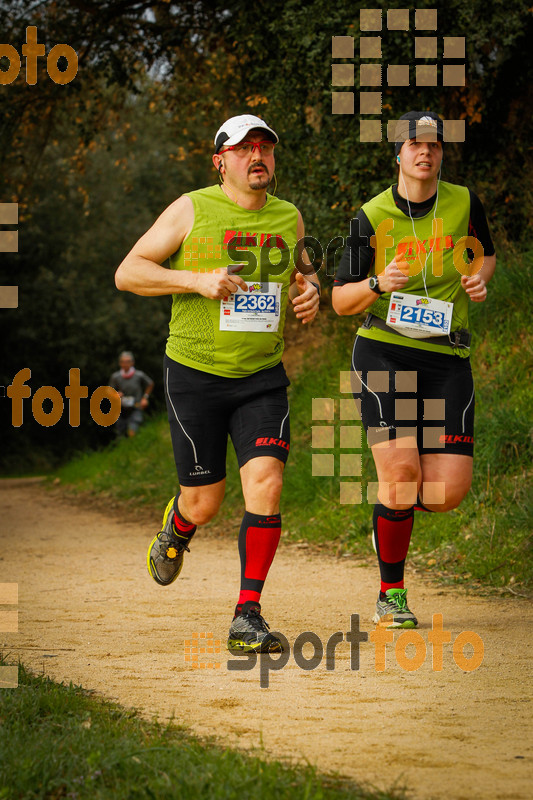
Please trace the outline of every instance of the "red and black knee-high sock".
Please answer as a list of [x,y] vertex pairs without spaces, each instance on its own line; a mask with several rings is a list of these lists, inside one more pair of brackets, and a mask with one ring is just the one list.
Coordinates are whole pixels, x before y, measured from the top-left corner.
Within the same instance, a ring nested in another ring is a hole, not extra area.
[[392,588],[404,588],[404,567],[409,545],[413,525],[414,513],[413,507],[405,510],[393,510],[377,502],[374,508],[373,522],[374,530],[374,541],[378,558],[381,578],[381,599],[383,599],[385,591]]
[[181,539],[187,540],[186,542],[190,541],[196,531],[197,526],[189,522],[181,513],[178,506],[178,500],[181,493],[178,493],[175,498],[173,507],[174,511],[174,533]]
[[241,565],[241,579],[239,599],[235,611],[235,615],[239,614],[244,603],[248,601],[259,602],[264,583],[276,551],[281,533],[281,516],[277,514],[262,516],[245,511],[240,530],[238,543]]

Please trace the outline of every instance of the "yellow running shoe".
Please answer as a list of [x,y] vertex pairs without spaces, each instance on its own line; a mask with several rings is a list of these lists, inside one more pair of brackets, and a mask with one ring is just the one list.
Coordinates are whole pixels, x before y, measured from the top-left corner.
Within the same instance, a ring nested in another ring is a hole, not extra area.
[[148,570],[153,579],[159,584],[163,586],[169,585],[176,580],[180,573],[183,565],[184,551],[190,552],[187,544],[188,538],[179,536],[176,532],[173,522],[174,516],[173,510],[175,497],[169,501],[163,516],[162,529],[156,536],[151,543],[148,550],[147,561]]

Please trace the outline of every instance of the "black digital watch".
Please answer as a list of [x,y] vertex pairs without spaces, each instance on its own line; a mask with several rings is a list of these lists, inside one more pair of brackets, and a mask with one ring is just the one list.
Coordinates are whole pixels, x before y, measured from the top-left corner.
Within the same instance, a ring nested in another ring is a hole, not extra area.
[[374,274],[369,280],[369,288],[376,293],[380,295],[384,294],[384,291],[380,290],[379,286],[378,277]]

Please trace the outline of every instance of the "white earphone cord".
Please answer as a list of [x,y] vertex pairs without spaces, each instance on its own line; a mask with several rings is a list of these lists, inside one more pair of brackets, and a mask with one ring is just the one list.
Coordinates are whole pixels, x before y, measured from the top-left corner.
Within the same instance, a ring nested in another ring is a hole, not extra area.
[[[400,165],[399,170],[403,183],[406,196],[409,213],[412,225],[414,240],[417,241],[415,226],[413,218],[406,184],[404,180],[400,161]],[[429,294],[427,288],[426,280],[427,264],[429,257],[432,253],[436,243],[436,238],[435,236],[432,246],[427,254],[422,272],[423,283],[427,298],[429,299]],[[433,220],[435,220],[438,206],[439,187],[442,167],[442,163],[441,161],[437,184],[436,199]],[[468,345],[456,344],[452,341],[450,334],[447,334],[450,343],[457,347],[462,347],[468,349]]]
[[[416,243],[417,239],[414,221],[411,210],[406,183],[403,174],[400,162],[400,175],[402,179],[406,196],[410,219],[412,224],[413,234]],[[436,243],[436,237],[435,237],[432,245],[426,256],[422,272],[423,283],[427,298],[429,298],[426,281],[427,264],[429,257],[432,253]],[[441,162],[437,184],[436,199],[433,220],[435,220],[438,207],[439,186],[442,166]]]

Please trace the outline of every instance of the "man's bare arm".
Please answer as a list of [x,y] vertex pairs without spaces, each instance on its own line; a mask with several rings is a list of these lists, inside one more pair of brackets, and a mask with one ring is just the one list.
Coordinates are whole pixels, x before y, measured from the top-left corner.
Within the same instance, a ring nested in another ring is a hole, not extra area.
[[237,287],[246,288],[244,281],[236,275],[229,276],[225,269],[215,270],[208,272],[197,272],[190,270],[174,270],[163,267],[162,263],[178,250],[193,227],[194,221],[194,209],[191,199],[183,195],[169,206],[160,216],[152,226],[139,240],[117,269],[115,276],[115,282],[118,289],[145,296],[154,296],[184,293],[198,293],[213,299],[220,299],[237,291]]

